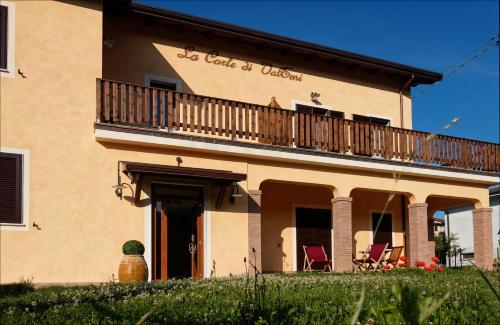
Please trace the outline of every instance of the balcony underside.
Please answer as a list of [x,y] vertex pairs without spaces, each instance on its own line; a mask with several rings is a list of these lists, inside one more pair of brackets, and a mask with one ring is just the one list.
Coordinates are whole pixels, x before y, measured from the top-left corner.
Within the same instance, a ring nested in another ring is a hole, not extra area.
[[120,143],[145,146],[170,148],[177,150],[184,150],[240,157],[320,166],[388,173],[398,173],[402,174],[488,184],[498,183],[500,178],[497,173],[458,169],[447,166],[437,166],[394,160],[388,160],[381,158],[338,153],[302,148],[287,147],[215,138],[211,138],[184,133],[177,131],[169,132],[155,128],[127,126],[104,123],[95,123],[95,136],[97,141],[103,142]]

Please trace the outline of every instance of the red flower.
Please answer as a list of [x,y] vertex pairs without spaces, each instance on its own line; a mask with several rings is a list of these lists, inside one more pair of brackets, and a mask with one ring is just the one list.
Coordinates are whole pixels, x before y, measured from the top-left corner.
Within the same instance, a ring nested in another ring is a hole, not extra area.
[[391,264],[395,266],[399,263],[397,261],[395,261],[391,262]]
[[432,256],[432,261],[436,263],[439,263],[440,261],[438,257],[434,256],[433,258]]
[[392,269],[391,268],[391,266],[387,265],[385,265],[382,267],[386,270]]
[[403,263],[399,263],[398,266],[402,268],[406,268],[407,266],[407,264]]
[[429,266],[425,266],[424,269],[426,271],[430,271],[433,269]]
[[415,266],[419,267],[423,267],[425,266],[425,262],[421,261],[417,261],[413,264],[415,264]]
[[435,264],[431,264],[429,265],[432,269],[436,269],[437,267],[437,265]]
[[408,259],[409,258],[405,256],[401,256],[399,259],[404,262],[406,262]]
[[439,268],[438,266],[437,271],[440,273],[444,272],[444,269],[440,267]]

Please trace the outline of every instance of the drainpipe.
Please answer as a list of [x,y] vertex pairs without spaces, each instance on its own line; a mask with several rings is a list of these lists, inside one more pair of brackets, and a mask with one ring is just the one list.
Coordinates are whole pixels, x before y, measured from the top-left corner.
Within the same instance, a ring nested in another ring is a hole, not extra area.
[[404,128],[404,121],[403,102],[403,94],[405,90],[409,87],[414,78],[414,74],[412,74],[410,78],[403,86],[400,90],[400,128]]
[[[449,238],[450,234],[450,228],[449,217],[449,213],[446,209],[445,212],[444,210],[446,217],[447,234],[447,238]],[[451,254],[450,256],[448,252],[448,260],[447,263],[449,268],[451,265]]]
[[408,248],[406,245],[407,241],[406,234],[406,218],[407,220],[406,211],[407,207],[405,195],[401,195],[402,215],[402,220],[403,240],[403,245],[405,248],[405,253],[407,256]]

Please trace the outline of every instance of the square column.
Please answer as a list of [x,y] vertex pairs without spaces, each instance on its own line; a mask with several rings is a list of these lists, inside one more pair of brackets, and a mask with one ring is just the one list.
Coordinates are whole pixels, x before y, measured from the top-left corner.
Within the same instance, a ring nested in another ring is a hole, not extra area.
[[[261,231],[261,201],[262,191],[258,190],[248,190],[248,261],[250,261],[256,266],[258,270],[262,272],[261,255],[262,236]],[[253,272],[253,268],[249,268],[249,272]]]
[[338,197],[331,200],[332,208],[332,213],[333,241],[333,269],[338,272],[353,271],[353,250],[352,219],[352,197]]
[[428,203],[416,203],[408,205],[408,233],[407,248],[408,256],[412,267],[416,261],[422,261],[426,263],[430,263],[429,257],[428,232],[428,220],[427,213]]
[[493,249],[492,226],[492,208],[481,208],[472,210],[473,218],[473,228],[474,250],[474,261],[476,265],[481,268],[492,269],[493,263]]
[[[429,264],[432,258],[432,257],[436,255],[435,252],[435,248],[434,227],[434,220],[432,215],[428,216],[427,223],[427,227],[428,239],[427,244],[428,248],[428,252],[427,256],[426,261],[430,261],[428,262]],[[442,261],[443,263],[446,261]]]

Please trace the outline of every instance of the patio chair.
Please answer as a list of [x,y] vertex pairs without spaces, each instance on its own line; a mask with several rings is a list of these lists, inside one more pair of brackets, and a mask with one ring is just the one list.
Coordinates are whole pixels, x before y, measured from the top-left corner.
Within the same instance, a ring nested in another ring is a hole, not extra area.
[[361,259],[354,259],[353,261],[357,268],[361,270],[371,270],[376,271],[382,263],[384,259],[385,255],[385,251],[389,243],[378,243],[371,245],[371,249],[368,255]]
[[311,266],[315,265],[322,266],[324,271],[329,270],[330,272],[332,271],[331,264],[331,260],[329,260],[324,249],[323,245],[303,245],[304,253],[305,254],[304,259],[304,264],[303,271],[314,271]]
[[389,264],[393,263],[394,262],[399,262],[399,259],[401,256],[404,246],[393,246],[389,258],[386,259],[386,263]]

